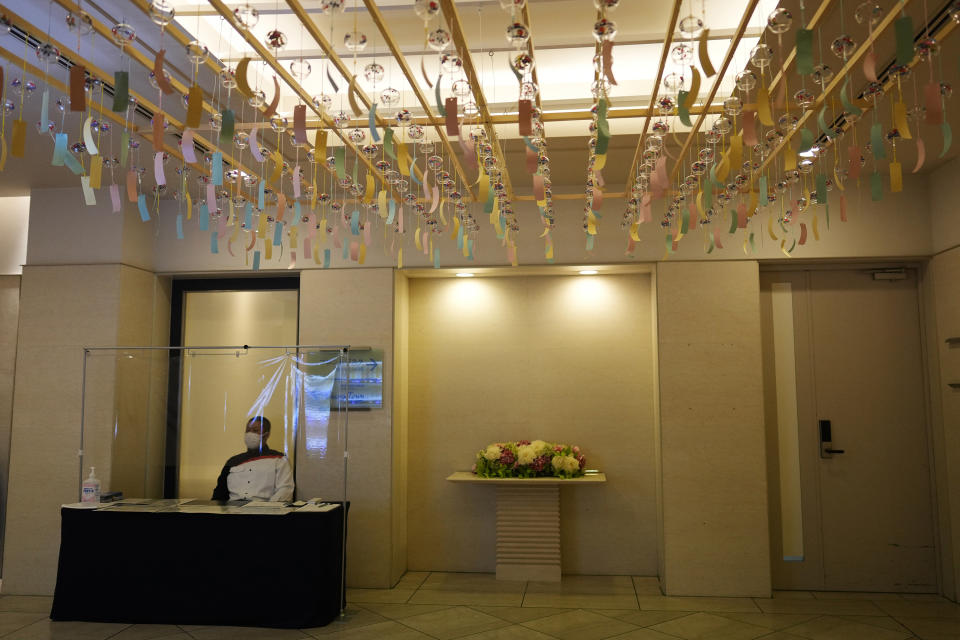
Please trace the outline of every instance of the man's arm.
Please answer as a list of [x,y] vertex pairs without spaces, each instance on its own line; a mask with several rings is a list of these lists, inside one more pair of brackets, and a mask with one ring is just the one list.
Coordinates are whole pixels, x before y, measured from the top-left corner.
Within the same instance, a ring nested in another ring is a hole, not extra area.
[[293,500],[294,484],[293,477],[289,463],[286,458],[281,458],[277,463],[276,467],[275,486],[275,493],[271,496],[270,501],[275,501],[284,502]]
[[225,501],[229,500],[229,493],[227,485],[227,480],[229,473],[229,465],[225,464],[218,478],[218,481],[213,493],[211,500],[220,500]]

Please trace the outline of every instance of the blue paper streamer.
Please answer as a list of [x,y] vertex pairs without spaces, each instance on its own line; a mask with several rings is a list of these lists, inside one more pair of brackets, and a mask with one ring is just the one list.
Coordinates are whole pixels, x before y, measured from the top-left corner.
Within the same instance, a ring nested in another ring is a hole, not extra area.
[[350,227],[352,235],[359,235],[360,231],[359,226],[359,211],[355,208],[351,214]]
[[283,223],[279,221],[275,221],[274,227],[273,246],[282,246],[282,241]]
[[211,238],[210,251],[213,255],[218,253],[218,232],[214,230],[211,234]]
[[178,240],[184,240],[183,225],[183,215],[178,213],[176,220],[176,231]]
[[418,185],[422,186],[423,182],[417,178],[415,170],[415,159],[412,159],[410,163],[409,172],[411,179]]
[[344,241],[343,244],[342,259],[345,261],[349,259],[349,250],[348,243]]
[[330,264],[331,256],[331,252],[329,248],[324,249],[324,253],[323,268],[325,269],[329,268]]
[[137,200],[138,209],[141,217],[141,220],[145,222],[150,220],[150,215],[146,205],[146,199],[144,194],[139,194]]
[[258,209],[262,211],[265,209],[265,188],[266,184],[264,180],[260,180],[258,187]]
[[215,186],[223,186],[223,171],[222,152],[217,151],[212,154],[211,171],[212,184]]
[[260,271],[260,251],[258,250],[254,252],[253,265],[252,269],[255,271]]
[[244,228],[248,230],[252,229],[253,223],[252,219],[253,213],[253,209],[252,204],[248,201],[245,205],[245,213]]
[[52,166],[64,166],[65,162],[65,157],[67,153],[67,134],[63,133],[57,133],[55,136],[55,146],[53,156],[51,162]]
[[590,251],[594,249],[594,240],[595,236],[594,235],[590,235],[588,234],[586,238],[586,250]]
[[474,257],[473,250],[474,242],[472,237],[468,237],[467,241],[468,245],[468,260],[473,261]]
[[386,221],[387,224],[393,224],[396,212],[396,204],[395,200],[391,199],[388,202],[388,211],[389,209],[388,217]]
[[209,212],[207,206],[205,202],[200,204],[198,216],[198,223],[200,231],[207,231],[209,228]]
[[371,137],[374,142],[380,142],[380,137],[376,127],[376,116],[377,102],[372,101],[368,116],[369,122],[369,128]]
[[295,224],[301,221],[302,215],[301,205],[299,201],[294,201],[294,217],[295,215],[294,222]]
[[463,250],[464,234],[464,226],[460,225],[458,228],[457,239],[457,246],[458,250]]

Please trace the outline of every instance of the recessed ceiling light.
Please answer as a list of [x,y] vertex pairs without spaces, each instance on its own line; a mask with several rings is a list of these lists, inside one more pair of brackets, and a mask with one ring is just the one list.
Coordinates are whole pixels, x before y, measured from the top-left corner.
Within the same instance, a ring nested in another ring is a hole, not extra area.
[[456,273],[456,277],[464,278],[473,277],[474,277],[474,273],[461,272],[463,273]]
[[580,270],[579,273],[581,275],[594,275],[598,274],[598,270],[591,270],[587,269],[589,270]]

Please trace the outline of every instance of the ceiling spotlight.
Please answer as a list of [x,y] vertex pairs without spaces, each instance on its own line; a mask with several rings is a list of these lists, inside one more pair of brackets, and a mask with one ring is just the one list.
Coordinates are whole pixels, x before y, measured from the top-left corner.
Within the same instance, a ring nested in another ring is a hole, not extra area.
[[588,270],[580,270],[579,273],[581,275],[594,275],[599,274],[597,270],[586,269]]
[[455,273],[456,277],[463,278],[475,277],[473,273],[463,272],[460,273]]

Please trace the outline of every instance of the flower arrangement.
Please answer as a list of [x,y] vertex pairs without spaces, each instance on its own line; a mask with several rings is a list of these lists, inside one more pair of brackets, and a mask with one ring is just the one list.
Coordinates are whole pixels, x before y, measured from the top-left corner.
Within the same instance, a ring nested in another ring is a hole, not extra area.
[[494,443],[478,452],[472,472],[481,477],[521,478],[544,477],[555,477],[568,478],[584,476],[585,459],[579,447],[552,443],[541,440],[521,440],[516,442]]

